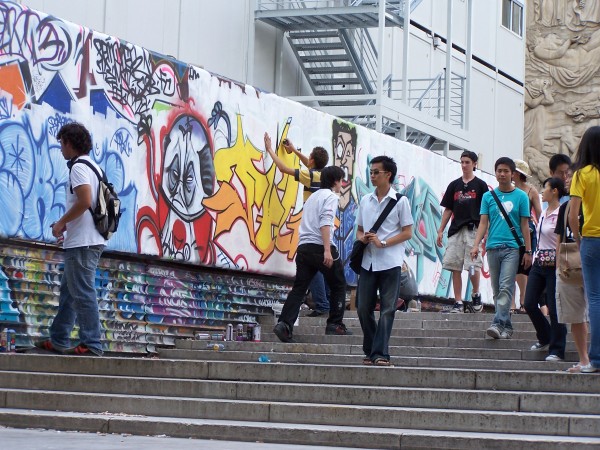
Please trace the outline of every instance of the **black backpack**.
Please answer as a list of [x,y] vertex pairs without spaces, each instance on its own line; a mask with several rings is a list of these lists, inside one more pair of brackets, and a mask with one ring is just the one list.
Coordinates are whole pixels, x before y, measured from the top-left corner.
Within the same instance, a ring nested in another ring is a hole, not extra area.
[[[105,239],[109,239],[117,230],[121,213],[121,202],[113,186],[108,180],[104,172],[99,173],[95,166],[85,159],[76,159],[69,167],[69,172],[73,164],[82,163],[91,168],[96,175],[99,182],[98,187],[97,204],[95,208],[88,208],[91,214],[97,230]],[[70,187],[71,193],[73,193],[72,187]]]

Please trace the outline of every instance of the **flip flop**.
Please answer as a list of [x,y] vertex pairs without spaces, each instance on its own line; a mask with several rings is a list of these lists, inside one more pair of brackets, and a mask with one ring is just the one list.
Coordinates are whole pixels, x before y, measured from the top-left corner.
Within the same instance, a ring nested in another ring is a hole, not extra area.
[[390,361],[384,358],[376,358],[373,362],[374,365],[379,366],[391,366],[391,365]]

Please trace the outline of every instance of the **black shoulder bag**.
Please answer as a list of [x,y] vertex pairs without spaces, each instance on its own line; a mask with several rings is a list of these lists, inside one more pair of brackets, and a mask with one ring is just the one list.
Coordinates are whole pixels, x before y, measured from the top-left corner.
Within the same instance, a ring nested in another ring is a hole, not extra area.
[[509,227],[511,232],[519,247],[519,267],[517,273],[525,274],[529,273],[530,268],[525,269],[523,263],[523,258],[526,249],[524,243],[522,243],[510,218],[503,206],[494,190],[493,189],[490,191],[500,210],[505,219],[506,222]]
[[[354,241],[349,260],[349,266],[355,273],[359,274],[361,269],[362,262],[364,251],[367,245],[358,239]],[[402,198],[402,194],[396,193],[396,200],[390,200],[369,232],[375,233],[401,198]]]

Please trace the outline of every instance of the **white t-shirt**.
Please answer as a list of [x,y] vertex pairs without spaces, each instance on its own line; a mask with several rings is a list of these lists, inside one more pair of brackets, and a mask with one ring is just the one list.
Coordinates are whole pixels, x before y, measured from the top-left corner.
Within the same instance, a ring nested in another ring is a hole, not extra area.
[[333,238],[333,229],[335,217],[339,202],[339,196],[330,189],[320,189],[308,198],[304,204],[301,222],[299,229],[299,245],[304,244],[315,244],[324,245],[320,229],[324,226],[331,226],[330,239],[330,245],[335,245]]
[[[101,245],[106,245],[106,241],[95,228],[91,212],[87,209],[82,215],[68,223],[63,246],[65,248],[71,248]],[[77,198],[74,192],[75,188],[82,185],[90,185],[92,197],[92,210],[96,206],[99,182],[97,176],[90,167],[83,163],[77,163],[72,165],[70,172],[70,183],[66,189],[66,204],[67,212],[75,203]],[[82,155],[77,160],[88,160],[102,173],[98,165],[87,155]],[[73,193],[70,192],[72,187]]]

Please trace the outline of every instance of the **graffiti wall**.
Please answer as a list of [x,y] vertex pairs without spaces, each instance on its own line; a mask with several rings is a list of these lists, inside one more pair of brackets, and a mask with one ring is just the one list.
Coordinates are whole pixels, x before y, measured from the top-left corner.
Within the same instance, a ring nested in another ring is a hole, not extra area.
[[[334,238],[346,263],[355,233],[355,217],[361,197],[370,191],[368,165],[371,157],[384,153],[394,158],[400,169],[395,183],[411,200],[416,225],[407,260],[422,293],[443,296],[451,293],[449,275],[440,269],[444,249],[434,245],[441,216],[439,201],[449,181],[461,175],[459,164],[425,150],[225,78],[121,40],[12,3],[0,3],[0,207],[0,236],[7,238],[19,237],[30,241],[53,242],[50,226],[65,210],[65,191],[68,175],[55,134],[68,121],[79,121],[91,130],[94,144],[91,156],[105,170],[123,202],[123,215],[119,231],[110,241],[108,249],[138,255],[148,255],[189,264],[284,277],[293,276],[299,224],[302,212],[302,190],[293,177],[280,173],[264,149],[263,136],[267,131],[278,145],[287,137],[306,153],[319,144],[330,151],[330,163],[340,166],[347,173],[340,200],[339,225]],[[299,159],[278,147],[279,156],[290,166],[300,167]],[[346,274],[349,284],[355,284],[356,277],[347,267]]]

